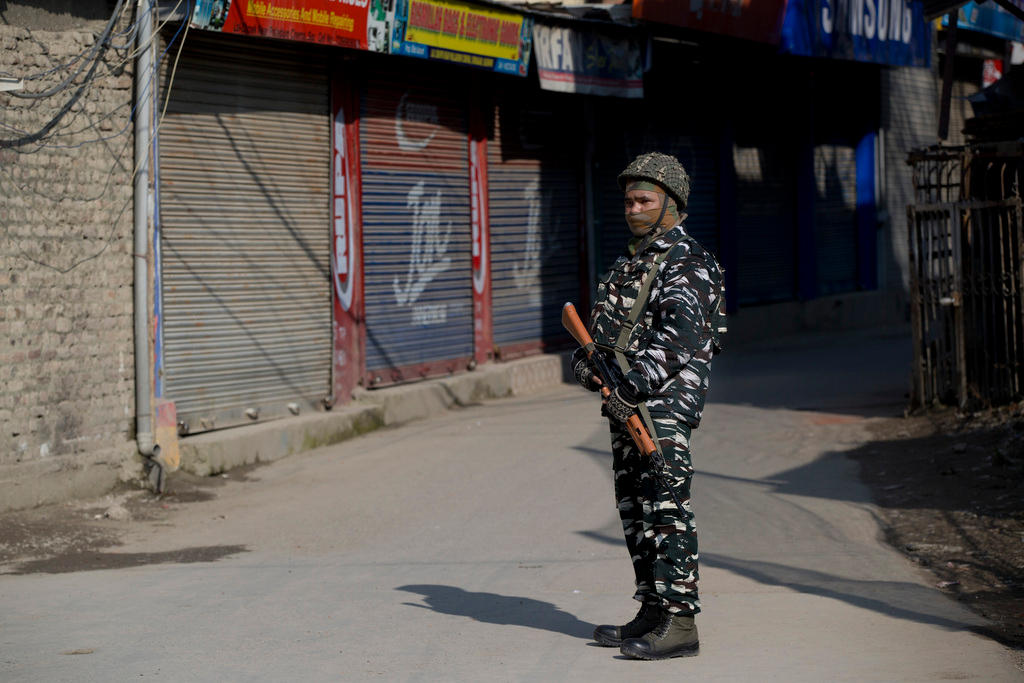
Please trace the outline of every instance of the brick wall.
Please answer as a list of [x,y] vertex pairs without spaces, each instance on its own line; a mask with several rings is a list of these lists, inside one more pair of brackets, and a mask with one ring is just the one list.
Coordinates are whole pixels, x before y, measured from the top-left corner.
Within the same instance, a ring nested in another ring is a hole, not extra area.
[[[134,437],[132,274],[132,194],[133,138],[131,122],[132,70],[131,49],[120,49],[132,36],[121,33],[134,20],[134,2],[128,5],[89,86],[56,127],[42,140],[0,149],[0,473],[0,510],[101,492],[118,480],[138,476],[141,462],[135,452]],[[53,72],[25,83],[24,93],[45,91],[61,84],[82,62],[59,68],[91,48],[103,30],[111,5],[106,2],[81,2],[57,15],[42,8],[5,2],[0,27],[0,73],[21,78]],[[85,81],[81,75],[61,92],[38,100],[22,99],[0,91],[0,139],[10,141],[43,128]]]

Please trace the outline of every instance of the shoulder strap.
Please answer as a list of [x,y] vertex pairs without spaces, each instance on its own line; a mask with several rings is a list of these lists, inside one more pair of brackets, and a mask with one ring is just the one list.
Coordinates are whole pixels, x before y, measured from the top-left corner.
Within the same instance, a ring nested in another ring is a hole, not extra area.
[[[629,372],[631,367],[624,353],[631,332],[646,306],[648,296],[657,272],[675,246],[689,237],[685,235],[674,242],[666,249],[655,257],[651,268],[646,275],[628,316],[621,328],[613,350],[615,359],[624,375]],[[639,402],[638,411],[654,443],[659,455],[663,455],[659,437],[648,409],[645,402]]]
[[648,296],[657,272],[662,264],[667,258],[672,249],[681,242],[686,240],[689,236],[685,235],[675,241],[666,249],[655,257],[651,268],[646,275],[629,314],[624,322],[616,339],[615,348],[617,352],[624,351],[625,347],[633,328],[646,307]]

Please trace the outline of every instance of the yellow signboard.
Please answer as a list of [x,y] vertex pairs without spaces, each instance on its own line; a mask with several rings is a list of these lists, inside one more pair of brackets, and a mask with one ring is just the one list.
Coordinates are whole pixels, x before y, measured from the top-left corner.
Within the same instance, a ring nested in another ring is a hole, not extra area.
[[479,6],[475,6],[455,0],[409,0],[408,17],[404,40],[410,42],[457,52],[515,61],[520,59],[521,37],[524,19],[523,15]]

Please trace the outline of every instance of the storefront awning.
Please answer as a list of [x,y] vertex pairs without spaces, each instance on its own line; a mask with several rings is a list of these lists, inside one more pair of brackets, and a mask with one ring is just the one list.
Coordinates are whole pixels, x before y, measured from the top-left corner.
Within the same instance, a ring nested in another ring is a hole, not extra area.
[[713,2],[702,0],[683,2],[676,0],[634,0],[632,14],[635,19],[692,29],[775,45],[779,44],[783,13],[786,6],[786,0],[740,0],[729,2]]
[[789,0],[782,29],[781,51],[796,55],[850,60],[891,65],[928,67],[930,63],[931,43],[931,28],[925,19],[923,6],[921,0]]
[[[980,4],[973,2],[968,2],[959,8],[957,12],[957,28],[965,29],[984,33],[1008,40],[1024,42],[1024,21],[991,2]],[[942,21],[944,27],[948,25],[948,14]],[[1024,8],[1024,2],[1020,3]]]
[[617,36],[595,30],[578,30],[569,26],[536,22],[533,29],[534,55],[541,89],[553,91],[630,98],[643,98],[643,55],[639,39],[625,35]]

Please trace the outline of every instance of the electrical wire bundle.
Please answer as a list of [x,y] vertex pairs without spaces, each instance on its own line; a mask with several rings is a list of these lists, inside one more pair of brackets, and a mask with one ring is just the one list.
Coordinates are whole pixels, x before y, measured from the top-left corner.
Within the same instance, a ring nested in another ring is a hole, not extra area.
[[[71,58],[38,73],[26,75],[0,72],[2,76],[20,78],[30,89],[9,91],[0,94],[0,181],[0,185],[6,185],[0,195],[29,194],[56,203],[70,200],[80,204],[108,199],[114,177],[122,179],[127,169],[131,170],[126,184],[130,185],[139,168],[131,168],[132,124],[135,114],[135,102],[151,96],[156,84],[159,65],[176,42],[178,57],[188,32],[188,20],[183,21],[159,57],[141,92],[136,93],[134,103],[128,89],[123,101],[96,119],[90,115],[90,91],[110,77],[120,77],[142,51],[151,49],[153,42],[159,39],[160,29],[175,17],[184,2],[189,18],[194,0],[180,0],[145,45],[135,45],[140,21],[151,17],[158,4],[157,0],[141,0],[133,20],[126,21],[133,5],[125,0],[118,0],[103,29],[86,48]],[[51,155],[100,143],[112,158],[106,178],[85,196],[74,196],[69,187],[55,189],[52,184],[40,178],[34,184],[25,184],[26,178],[41,174],[14,173],[3,153],[24,158],[46,151]],[[55,111],[36,130],[25,130],[7,123],[3,118],[6,97],[31,101],[28,110],[54,102]],[[66,267],[58,267],[26,253],[22,248],[11,250],[27,260],[63,273],[99,256],[105,251],[116,233],[116,227],[132,202],[130,195],[120,209],[99,249]],[[124,125],[112,132],[111,119],[123,117]],[[124,142],[115,149],[108,142],[124,136]],[[34,36],[29,35],[48,54],[50,50]],[[31,84],[48,84],[32,91]],[[9,225],[3,224],[5,236],[9,237]],[[103,103],[101,96],[93,96],[92,101]],[[169,84],[164,95],[169,101],[170,89]],[[150,12],[144,11],[143,3],[148,3]]]

